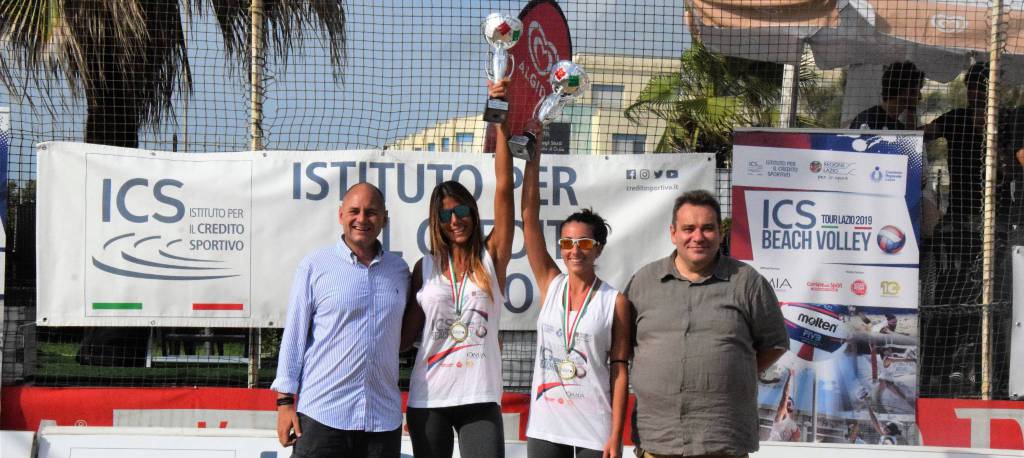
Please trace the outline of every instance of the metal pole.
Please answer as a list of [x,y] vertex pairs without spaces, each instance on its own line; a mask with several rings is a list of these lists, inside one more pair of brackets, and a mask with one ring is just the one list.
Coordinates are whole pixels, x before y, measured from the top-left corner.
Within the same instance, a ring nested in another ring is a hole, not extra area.
[[263,96],[264,32],[264,0],[253,0],[250,7],[251,19],[251,69],[250,73],[251,93],[251,120],[250,124],[251,150],[256,151],[263,149],[263,132],[262,128],[263,110]]
[[812,429],[810,438],[810,442],[818,442],[818,422],[817,397],[818,379],[816,370],[812,370]]
[[[264,44],[264,0],[252,0],[250,8],[251,20],[251,67],[250,72],[251,94],[251,120],[250,127],[251,143],[250,148],[254,151],[263,150],[263,131],[262,127],[263,111],[263,74],[265,60],[264,55],[265,48]],[[260,342],[260,328],[249,328],[248,339],[249,350],[248,373],[248,387],[253,389],[257,386],[259,378]]]
[[983,256],[982,273],[982,333],[981,337],[982,369],[981,397],[985,400],[991,399],[991,374],[992,370],[991,357],[991,306],[993,299],[993,272],[995,248],[994,243],[996,162],[998,131],[998,102],[999,67],[1001,54],[1003,13],[1002,12],[1002,0],[993,0],[991,4],[990,19],[989,80],[987,90],[986,121],[986,144],[984,161],[983,228],[982,252]]
[[796,114],[798,100],[799,78],[803,52],[803,43],[801,42],[797,49],[799,56],[796,64],[785,64],[783,67],[783,79],[780,93],[779,108],[779,128],[786,128],[791,127]]
[[261,348],[261,328],[250,328],[248,334],[248,355],[249,359],[248,364],[248,388],[256,388],[259,380],[259,367]]

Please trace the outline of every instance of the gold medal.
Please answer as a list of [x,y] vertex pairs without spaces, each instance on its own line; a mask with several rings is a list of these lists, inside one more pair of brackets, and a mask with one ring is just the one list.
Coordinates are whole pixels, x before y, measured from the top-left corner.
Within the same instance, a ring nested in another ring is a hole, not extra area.
[[454,342],[461,342],[465,341],[468,337],[469,333],[468,329],[466,325],[460,321],[455,321],[451,326],[449,332],[450,336]]
[[576,364],[572,361],[567,359],[560,361],[557,365],[557,371],[558,375],[562,380],[566,381],[574,379],[576,377],[577,369]]

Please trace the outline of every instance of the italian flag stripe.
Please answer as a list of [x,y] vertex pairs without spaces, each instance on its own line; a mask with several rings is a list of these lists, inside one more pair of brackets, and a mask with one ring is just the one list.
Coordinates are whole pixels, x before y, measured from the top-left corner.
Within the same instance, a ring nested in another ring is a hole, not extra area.
[[92,304],[92,310],[142,310],[142,303],[134,302],[98,302]]
[[244,308],[242,303],[192,303],[192,309],[198,311],[221,310],[235,310],[240,311]]

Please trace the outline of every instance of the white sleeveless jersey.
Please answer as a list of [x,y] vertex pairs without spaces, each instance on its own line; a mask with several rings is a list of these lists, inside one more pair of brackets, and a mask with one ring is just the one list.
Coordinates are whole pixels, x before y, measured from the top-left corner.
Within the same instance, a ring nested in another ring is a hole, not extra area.
[[569,359],[575,363],[577,370],[576,376],[570,380],[562,380],[557,371],[557,364],[567,358],[563,334],[563,317],[562,292],[567,276],[563,274],[555,278],[548,287],[544,304],[537,321],[537,349],[530,396],[531,402],[527,436],[556,443],[602,451],[611,431],[611,395],[609,361],[612,339],[612,327],[617,291],[602,280],[576,330],[576,342]]
[[500,403],[503,390],[500,349],[498,343],[500,313],[504,303],[491,256],[484,250],[482,262],[490,280],[492,298],[469,279],[465,284],[461,321],[467,327],[468,335],[462,342],[455,341],[450,334],[451,326],[456,321],[451,282],[446,269],[437,269],[430,255],[422,259],[423,285],[415,296],[426,317],[419,349],[411,376],[408,406],[419,408],[444,407],[487,402]]

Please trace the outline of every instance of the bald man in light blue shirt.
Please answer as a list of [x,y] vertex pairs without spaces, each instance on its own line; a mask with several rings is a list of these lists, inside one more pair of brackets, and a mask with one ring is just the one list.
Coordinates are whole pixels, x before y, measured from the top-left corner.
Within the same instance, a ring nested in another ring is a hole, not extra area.
[[294,445],[292,457],[350,456],[399,458],[402,418],[400,393],[398,387],[399,364],[398,357],[402,318],[405,308],[410,278],[409,266],[401,257],[383,250],[377,239],[388,219],[382,192],[372,185],[361,182],[348,190],[338,211],[344,235],[336,244],[313,252],[299,264],[293,283],[279,357],[277,375],[270,389],[278,393],[278,437],[284,447]]

